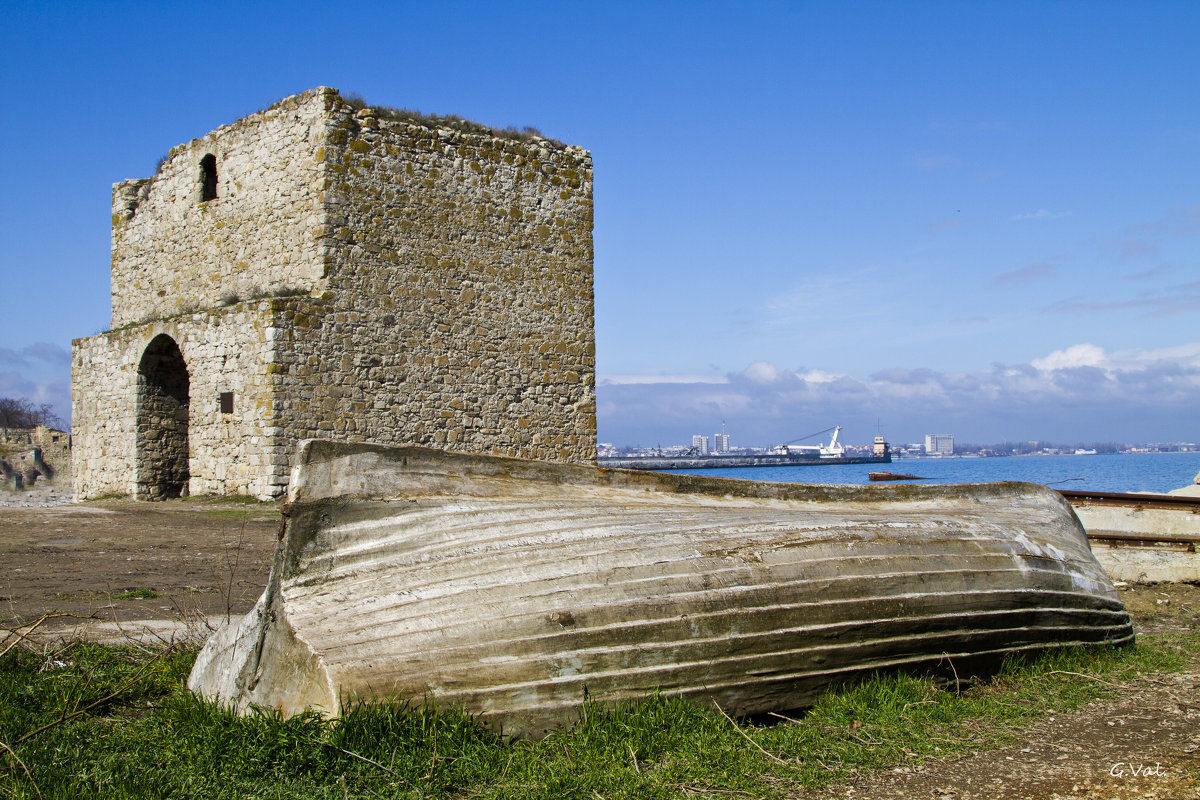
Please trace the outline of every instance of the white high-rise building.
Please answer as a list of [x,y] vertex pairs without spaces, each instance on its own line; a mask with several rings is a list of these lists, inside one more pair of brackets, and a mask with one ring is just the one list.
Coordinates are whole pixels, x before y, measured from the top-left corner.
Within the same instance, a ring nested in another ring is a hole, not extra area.
[[927,434],[925,437],[925,452],[929,455],[954,455],[954,437],[950,434]]
[[728,453],[730,450],[729,441],[729,437],[726,433],[725,421],[722,421],[722,428],[720,432],[715,434],[713,438],[714,443],[713,452],[719,454]]
[[698,434],[692,436],[692,448],[700,455],[708,455],[709,453],[708,437],[704,435]]

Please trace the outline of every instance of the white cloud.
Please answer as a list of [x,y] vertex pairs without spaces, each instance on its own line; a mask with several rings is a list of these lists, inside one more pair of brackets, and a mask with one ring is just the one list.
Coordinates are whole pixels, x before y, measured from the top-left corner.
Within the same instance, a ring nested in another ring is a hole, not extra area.
[[46,342],[37,342],[18,351],[7,348],[0,348],[0,363],[27,367],[32,359],[55,365],[70,364],[71,353],[58,345]]
[[741,374],[745,378],[750,381],[756,383],[764,384],[777,382],[780,378],[780,372],[775,366],[765,361],[756,361],[749,365]]
[[0,364],[6,364],[18,366],[25,366],[29,362],[18,352],[8,348],[0,348]]
[[765,302],[762,311],[762,320],[769,331],[784,331],[809,330],[829,325],[841,327],[856,326],[860,328],[882,317],[876,294],[882,278],[878,270],[870,267],[848,268],[832,264],[828,269],[814,270],[812,274],[804,277],[789,289],[771,297]]
[[1171,314],[1195,313],[1200,310],[1200,280],[1146,290],[1133,297],[1125,297],[1115,300],[1096,301],[1073,297],[1053,303],[1042,310],[1051,313],[1077,313],[1090,314],[1098,312],[1124,310],[1143,312],[1143,316],[1153,317]]
[[1098,367],[1105,364],[1107,356],[1103,348],[1090,344],[1085,343],[1072,346],[1064,350],[1055,351],[1042,358],[1032,360],[1031,365],[1041,371],[1080,367]]
[[800,379],[808,383],[830,383],[844,377],[844,376],[828,372],[818,369],[814,369],[803,372],[798,371],[794,374]]
[[69,423],[71,410],[69,381],[61,379],[47,379],[16,372],[0,372],[0,397],[6,397],[26,400],[36,405],[49,404],[65,424]]
[[1071,217],[1073,212],[1068,211],[1058,212],[1050,211],[1046,209],[1040,209],[1035,212],[1016,214],[1009,218],[1014,221],[1044,220]]
[[1031,263],[1024,267],[998,275],[993,281],[997,284],[1015,284],[1026,283],[1050,276],[1054,271],[1054,266],[1046,262]]
[[894,440],[914,441],[930,430],[950,430],[964,441],[982,443],[1036,438],[1063,441],[1161,441],[1195,439],[1194,409],[1200,406],[1200,341],[1161,349],[1110,351],[1088,342],[1056,350],[1023,364],[999,364],[973,371],[943,372],[925,368],[893,368],[859,378],[811,368],[786,370],[766,361],[755,361],[722,384],[649,383],[600,386],[600,423],[603,439],[627,444],[680,441],[725,419],[740,444],[769,444],[789,439],[806,429],[843,424],[850,442],[871,440],[877,420]]
[[17,350],[0,347],[0,366],[5,368],[0,374],[0,397],[21,398],[38,405],[49,404],[64,422],[69,422],[71,414],[70,389],[70,352],[60,345],[47,342],[37,342]]
[[597,383],[601,385],[669,384],[718,384],[727,383],[728,379],[723,376],[677,375],[650,375],[615,374],[597,376]]

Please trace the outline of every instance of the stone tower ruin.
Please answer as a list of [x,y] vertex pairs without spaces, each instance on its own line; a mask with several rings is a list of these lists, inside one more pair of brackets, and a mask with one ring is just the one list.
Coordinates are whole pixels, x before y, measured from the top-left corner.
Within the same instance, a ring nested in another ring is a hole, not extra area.
[[73,342],[73,463],[76,500],[114,493],[148,500],[190,494],[250,494],[262,499],[278,496],[286,487],[295,444],[304,437],[426,446],[579,463],[595,459],[595,423],[592,249],[592,164],[588,151],[534,136],[515,137],[452,119],[415,118],[349,103],[333,89],[318,87],[172,149],[153,177],[114,185],[112,216],[112,330]]

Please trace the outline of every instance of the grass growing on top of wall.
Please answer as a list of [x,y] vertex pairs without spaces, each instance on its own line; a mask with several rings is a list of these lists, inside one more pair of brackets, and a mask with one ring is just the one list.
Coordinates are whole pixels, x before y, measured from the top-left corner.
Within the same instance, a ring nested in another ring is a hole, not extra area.
[[1121,648],[1072,648],[1029,659],[1011,659],[994,681],[958,692],[939,689],[931,680],[910,676],[875,676],[855,687],[828,694],[800,720],[754,725],[680,699],[654,697],[615,708],[589,703],[583,722],[538,742],[506,742],[482,730],[467,715],[419,704],[402,707],[356,706],[338,722],[310,714],[286,720],[269,711],[238,718],[182,690],[195,651],[174,647],[153,650],[76,642],[45,650],[7,642],[0,663],[0,792],[13,797],[348,798],[426,798],[452,796],[507,798],[665,798],[691,792],[778,797],[801,785],[814,786],[836,781],[851,770],[878,768],[932,756],[938,757],[1005,741],[1016,726],[1042,713],[1070,709],[1112,690],[1109,684],[1145,671],[1175,670],[1200,650],[1200,636],[1194,633]]
[[512,139],[527,142],[537,139],[546,143],[556,149],[560,149],[566,146],[563,142],[545,137],[538,128],[530,126],[519,128],[512,126],[501,129],[494,128],[454,115],[440,115],[424,114],[418,110],[380,105],[369,105],[359,93],[349,93],[342,96],[351,107],[359,110],[370,108],[382,118],[387,120],[410,122],[425,126],[440,126],[471,133],[479,133],[495,137]]

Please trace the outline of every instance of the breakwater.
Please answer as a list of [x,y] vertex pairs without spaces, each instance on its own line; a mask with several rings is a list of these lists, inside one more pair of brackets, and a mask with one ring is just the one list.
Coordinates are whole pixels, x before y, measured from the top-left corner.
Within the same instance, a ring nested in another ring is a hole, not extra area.
[[[1200,468],[1200,451],[1187,453],[1027,456],[1014,457],[893,459],[893,470],[924,476],[921,485],[1014,481],[1044,484],[1056,489],[1114,492],[1166,492],[1192,483]],[[869,484],[869,472],[879,470],[875,466],[848,464],[818,469],[799,470],[769,467],[745,469],[688,469],[702,475],[753,480],[833,484]]]
[[604,468],[638,469],[642,470],[713,469],[756,467],[804,466],[825,466],[863,464],[880,464],[891,463],[890,456],[844,457],[824,458],[794,455],[763,455],[719,455],[680,457],[606,457],[597,459],[597,466]]

